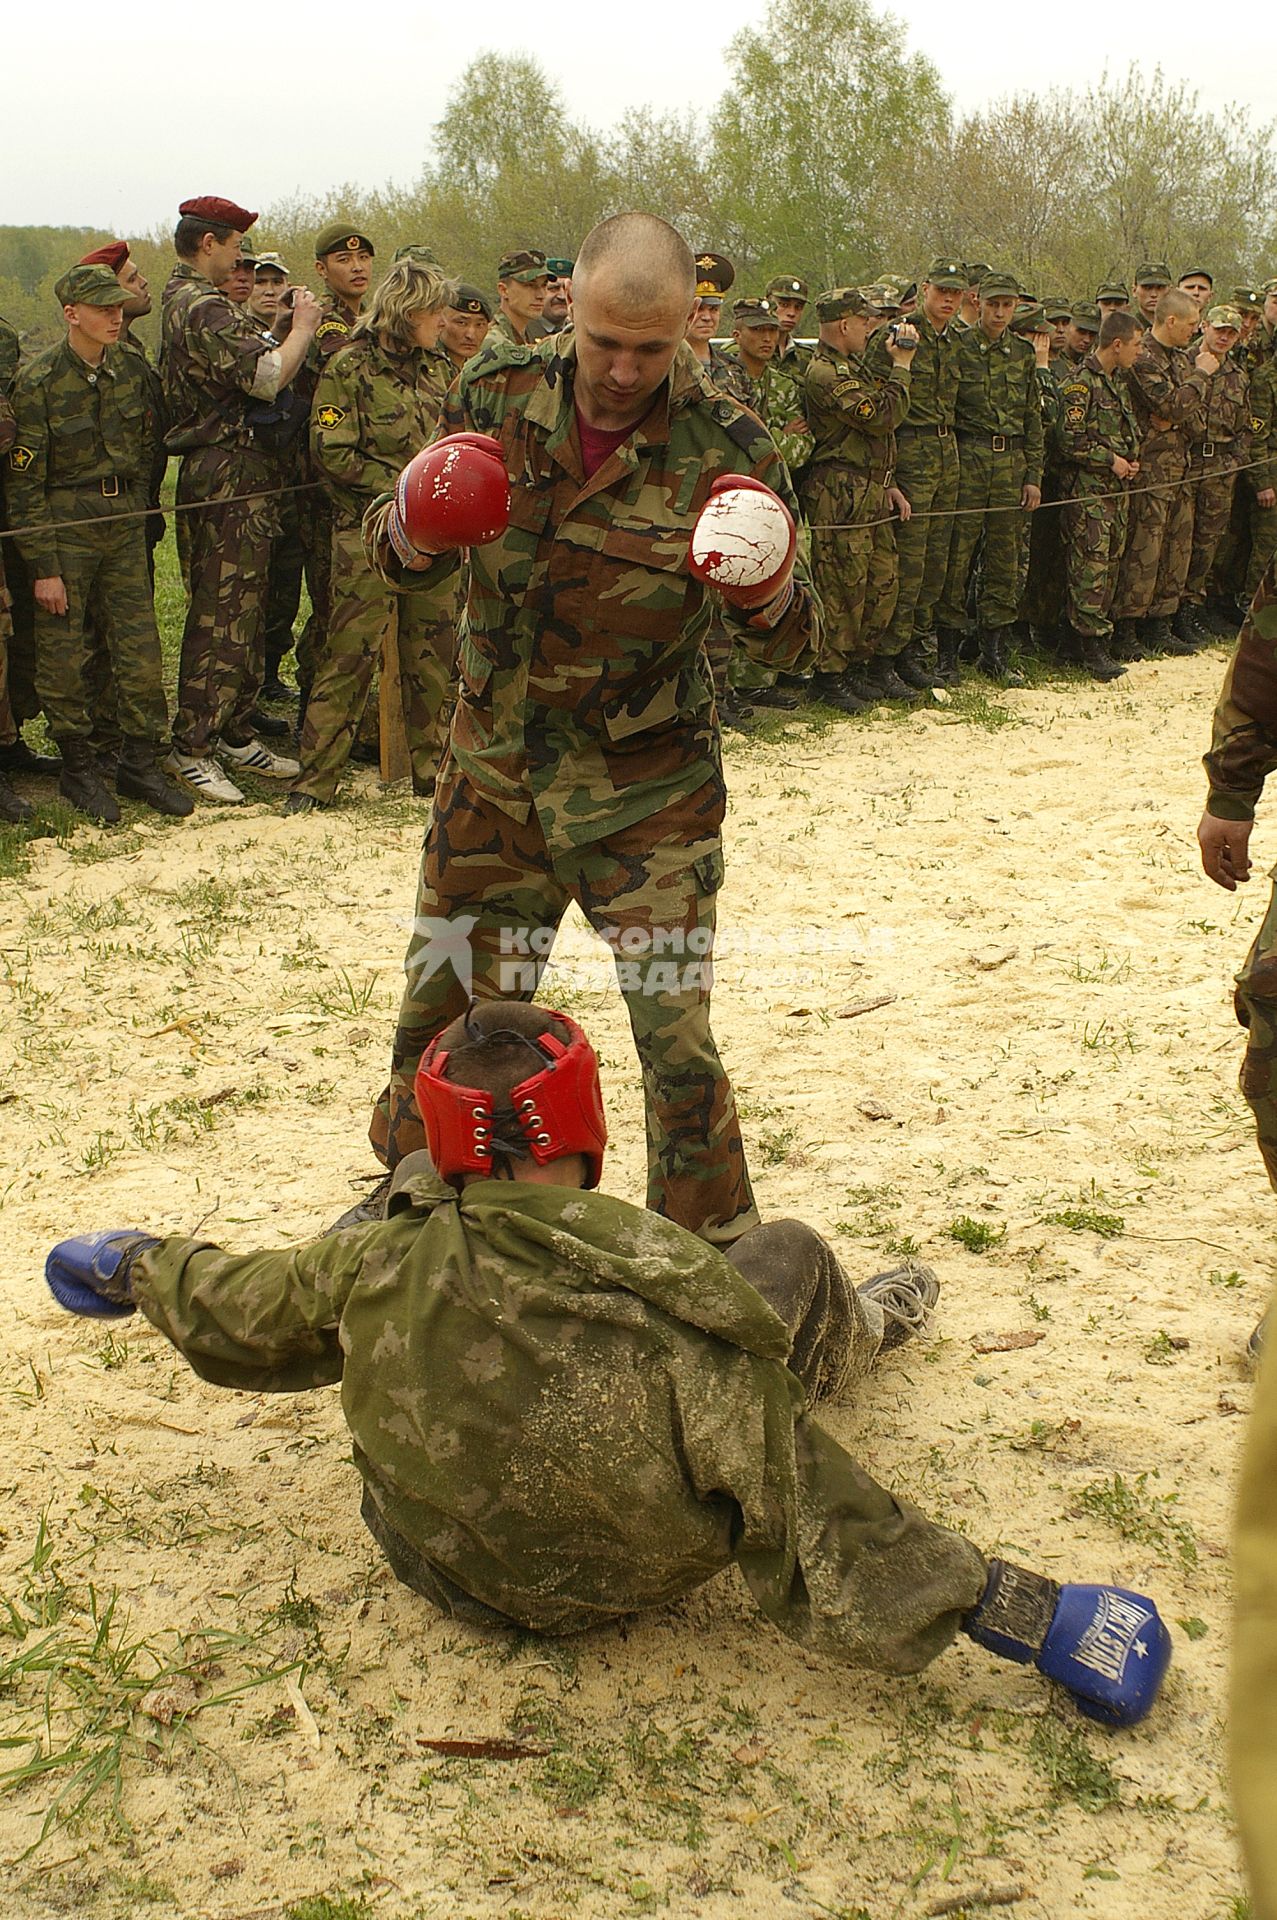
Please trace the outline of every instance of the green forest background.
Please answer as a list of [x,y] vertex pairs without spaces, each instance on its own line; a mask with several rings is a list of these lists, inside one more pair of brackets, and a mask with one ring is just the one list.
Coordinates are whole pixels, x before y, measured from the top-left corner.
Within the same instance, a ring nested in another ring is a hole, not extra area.
[[[973,114],[957,115],[932,62],[907,50],[902,24],[859,0],[772,0],[762,25],[739,32],[728,48],[729,85],[705,117],[634,110],[606,134],[572,119],[552,76],[530,57],[484,53],[467,68],[435,127],[418,181],[403,187],[351,182],[321,198],[273,201],[265,180],[255,242],[279,250],[298,279],[313,279],[313,232],[337,214],[368,231],[384,261],[404,242],[429,243],[450,270],[491,289],[500,253],[520,243],[568,256],[595,220],[620,209],[641,207],[668,217],[696,248],[724,250],[736,263],[740,290],[757,292],[773,272],[804,272],[816,287],[915,274],[940,250],[1011,269],[1032,289],[1089,297],[1102,277],[1128,274],[1143,257],[1208,267],[1222,288],[1277,272],[1277,164],[1273,123],[1256,126],[1241,109],[1208,114],[1190,87],[1155,70],[1103,76],[1084,92],[1017,93]],[[171,229],[121,236],[86,228],[0,227],[0,312],[34,345],[55,336],[60,321],[52,285],[69,263],[107,238],[128,238],[157,299],[172,264]]]

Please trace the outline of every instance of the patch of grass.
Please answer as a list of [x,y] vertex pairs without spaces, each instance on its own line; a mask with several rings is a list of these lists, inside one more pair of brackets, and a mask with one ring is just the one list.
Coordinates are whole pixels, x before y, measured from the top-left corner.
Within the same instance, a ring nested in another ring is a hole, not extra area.
[[1209,1631],[1207,1623],[1197,1616],[1193,1616],[1186,1618],[1179,1618],[1177,1623],[1188,1639],[1193,1642],[1197,1641],[1206,1636]]
[[1131,1481],[1116,1473],[1109,1479],[1087,1483],[1078,1496],[1078,1510],[1104,1521],[1124,1538],[1176,1556],[1186,1570],[1195,1567],[1199,1558],[1193,1526],[1178,1516],[1178,1494],[1159,1495],[1148,1491],[1149,1473],[1141,1472]]
[[306,997],[306,1003],[318,1011],[336,1018],[352,1017],[365,1013],[373,1000],[379,973],[373,970],[360,981],[345,969],[336,969],[330,982],[312,990]]
[[305,1897],[284,1909],[284,1920],[366,1920],[373,1910],[364,1896],[335,1893]]
[[1093,1028],[1088,1022],[1083,1024],[1079,1043],[1086,1049],[1092,1051],[1118,1051],[1123,1050],[1133,1053],[1141,1049],[1135,1040],[1133,1026],[1128,1020],[1120,1025],[1111,1024],[1107,1019],[1102,1018]]
[[968,681],[950,691],[949,699],[943,710],[946,717],[991,733],[1024,725],[1022,718],[995,699],[983,688],[974,682]]
[[1094,1753],[1080,1728],[1047,1716],[1037,1723],[1029,1743],[1028,1756],[1044,1777],[1054,1798],[1058,1800],[1072,1800],[1086,1811],[1097,1813],[1121,1802],[1120,1785],[1107,1761]]
[[789,1159],[799,1131],[795,1125],[766,1130],[760,1134],[758,1142],[759,1150],[763,1163],[769,1166],[782,1165]]
[[1095,958],[1088,961],[1079,956],[1064,965],[1063,970],[1067,978],[1084,984],[1122,984],[1130,978],[1131,959],[1128,954],[1116,960],[1102,949]]
[[1164,1329],[1159,1329],[1143,1349],[1143,1358],[1147,1364],[1158,1366],[1172,1366],[1176,1359],[1176,1350],[1170,1337]]
[[1057,1225],[1075,1233],[1092,1232],[1105,1239],[1115,1237],[1124,1231],[1125,1221],[1122,1215],[1106,1212],[1090,1207],[1066,1207],[1041,1215],[1042,1224]]
[[1208,1272],[1207,1277],[1208,1283],[1221,1288],[1233,1290],[1243,1288],[1245,1283],[1239,1271],[1234,1269],[1226,1273],[1220,1270],[1212,1270]]
[[949,1222],[944,1231],[947,1236],[973,1253],[984,1253],[1001,1242],[1005,1237],[1007,1229],[1005,1225],[996,1226],[989,1222],[979,1221],[967,1215],[962,1215]]

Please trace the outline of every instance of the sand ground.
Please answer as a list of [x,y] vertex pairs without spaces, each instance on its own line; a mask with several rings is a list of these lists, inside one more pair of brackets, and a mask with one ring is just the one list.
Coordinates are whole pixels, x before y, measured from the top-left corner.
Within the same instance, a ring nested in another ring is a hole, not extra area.
[[[1027,1919],[1234,1920],[1245,1912],[1222,1771],[1229,1503],[1251,1384],[1240,1351],[1271,1287],[1271,1199],[1238,1093],[1229,983],[1262,909],[1264,882],[1226,898],[1196,868],[1199,762],[1223,655],[1139,666],[1112,690],[1062,682],[900,719],[787,726],[727,749],[732,793],[715,1028],[739,1093],[761,1209],[804,1217],[829,1233],[858,1277],[916,1249],[943,1277],[938,1339],[890,1357],[860,1401],[830,1408],[827,1424],[871,1471],[986,1545],[1065,1577],[1115,1578],[1155,1594],[1175,1629],[1176,1659],[1161,1705],[1143,1728],[1115,1737],[1082,1721],[1036,1677],[962,1642],[917,1682],[890,1683],[805,1657],[756,1616],[734,1574],[675,1609],[575,1643],[483,1636],[443,1621],[390,1577],[363,1531],[336,1391],[289,1399],[226,1394],[197,1382],[147,1324],[75,1322],[51,1303],[39,1275],[46,1245],[73,1229],[135,1223],[248,1248],[311,1235],[364,1188],[366,1108],[383,1078],[422,825],[418,804],[393,797],[287,823],[265,806],[33,842],[28,871],[0,882],[0,1258],[9,1329],[1,1362],[0,1836],[6,1914],[375,1915],[554,1920],[653,1913],[708,1920],[862,1920],[1003,1908]],[[607,1068],[612,1189],[642,1199],[641,1110],[621,1003],[580,926],[564,933],[555,991],[594,1032]],[[544,1750],[520,1759],[446,1757],[423,1741],[504,1739]]]

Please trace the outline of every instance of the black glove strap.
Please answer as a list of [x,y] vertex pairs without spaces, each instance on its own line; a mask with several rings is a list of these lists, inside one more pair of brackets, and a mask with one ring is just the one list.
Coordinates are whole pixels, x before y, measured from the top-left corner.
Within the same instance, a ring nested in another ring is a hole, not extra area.
[[1060,1585],[1050,1578],[999,1559],[989,1561],[989,1576],[982,1602],[966,1618],[967,1628],[978,1627],[982,1632],[998,1634],[1023,1643],[1035,1652],[1040,1652],[1060,1599]]

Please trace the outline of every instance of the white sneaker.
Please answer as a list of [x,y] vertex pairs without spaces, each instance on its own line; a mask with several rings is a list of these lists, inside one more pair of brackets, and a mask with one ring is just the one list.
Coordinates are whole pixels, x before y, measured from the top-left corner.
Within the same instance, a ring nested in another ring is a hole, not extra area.
[[245,797],[212,758],[202,758],[183,755],[174,750],[170,752],[163,762],[164,770],[176,778],[203,800],[228,804],[242,803]]
[[273,778],[294,779],[300,772],[300,764],[296,760],[273,753],[258,740],[254,740],[243,746],[233,746],[221,740],[217,742],[215,751],[237,767],[262,776]]

